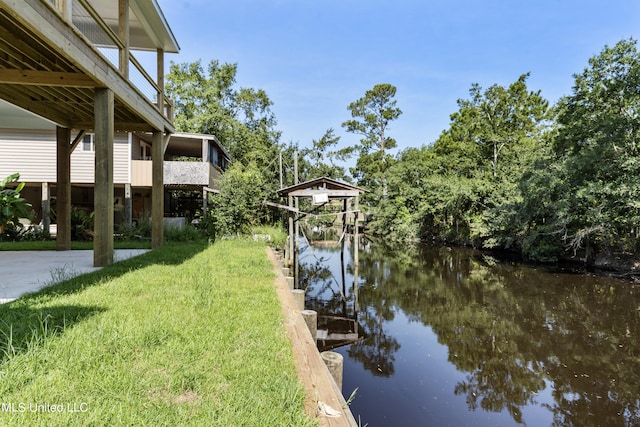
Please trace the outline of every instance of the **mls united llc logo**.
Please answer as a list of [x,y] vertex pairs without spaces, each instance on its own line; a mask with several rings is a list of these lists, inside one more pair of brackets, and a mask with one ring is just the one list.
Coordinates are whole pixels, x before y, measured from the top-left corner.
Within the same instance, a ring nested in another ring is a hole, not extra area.
[[0,412],[17,413],[33,412],[42,413],[83,413],[88,411],[88,403],[62,403],[54,404],[46,403],[42,404],[21,402],[19,403],[10,403],[2,402],[0,405]]

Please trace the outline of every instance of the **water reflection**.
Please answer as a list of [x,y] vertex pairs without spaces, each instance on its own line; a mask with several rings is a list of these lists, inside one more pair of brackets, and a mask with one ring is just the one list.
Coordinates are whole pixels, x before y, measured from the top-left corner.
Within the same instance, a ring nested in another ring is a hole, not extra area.
[[[491,257],[464,250],[425,247],[402,251],[391,251],[379,245],[360,251],[359,276],[355,281],[348,249],[341,257],[340,249],[309,249],[301,257],[301,281],[307,288],[307,305],[322,314],[355,318],[367,338],[340,350],[352,363],[363,368],[345,372],[345,379],[358,387],[361,395],[351,407],[370,425],[433,425],[434,420],[445,420],[451,426],[461,422],[477,425],[549,424],[554,425],[640,425],[640,346],[638,339],[640,324],[640,299],[637,286],[630,283],[592,275],[557,272],[497,261]],[[413,354],[424,350],[415,343],[427,342],[431,333],[435,340],[426,350],[432,353],[439,344],[447,349],[444,363],[453,370],[439,395],[428,384],[445,369],[437,361]],[[397,414],[393,407],[382,408],[364,384],[380,393],[398,389],[406,392],[402,414]],[[464,416],[451,410],[457,405],[467,407]],[[427,402],[421,395],[429,395],[436,403]],[[408,401],[417,401],[416,407],[409,407]],[[387,382],[375,381],[376,377],[386,378]],[[433,372],[434,366],[440,366],[441,372]]]

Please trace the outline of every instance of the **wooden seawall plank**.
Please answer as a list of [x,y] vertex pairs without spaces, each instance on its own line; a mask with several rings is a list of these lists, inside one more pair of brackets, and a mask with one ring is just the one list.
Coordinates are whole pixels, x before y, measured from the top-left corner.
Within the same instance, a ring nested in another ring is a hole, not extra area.
[[[281,302],[282,310],[285,320],[285,326],[287,334],[292,343],[293,353],[296,363],[296,368],[298,376],[303,385],[305,392],[305,409],[309,416],[316,419],[319,426],[336,427],[354,427],[358,426],[342,395],[321,358],[316,346],[315,340],[311,335],[307,326],[300,312],[295,306],[293,298],[274,253],[272,249],[267,248],[268,256],[272,263],[276,278],[275,282],[277,293]],[[319,410],[319,402],[322,402],[340,413],[340,417],[328,417]]]

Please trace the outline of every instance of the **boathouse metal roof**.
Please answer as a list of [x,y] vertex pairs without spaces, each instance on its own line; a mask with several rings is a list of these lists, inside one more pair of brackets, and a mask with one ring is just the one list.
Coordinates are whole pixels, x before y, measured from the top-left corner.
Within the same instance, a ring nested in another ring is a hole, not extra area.
[[320,177],[290,186],[281,189],[277,192],[279,196],[306,197],[313,197],[322,194],[326,194],[329,199],[335,199],[355,197],[367,192],[364,189],[341,181],[326,177]]

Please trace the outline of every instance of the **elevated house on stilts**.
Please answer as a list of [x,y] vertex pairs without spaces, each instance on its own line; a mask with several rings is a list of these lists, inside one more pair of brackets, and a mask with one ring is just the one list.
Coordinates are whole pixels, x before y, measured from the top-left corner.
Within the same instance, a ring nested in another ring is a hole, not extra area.
[[[94,135],[95,155],[94,232],[94,266],[103,266],[113,263],[114,194],[113,190],[114,132],[148,132],[151,136],[151,155],[153,164],[152,209],[152,247],[160,246],[163,241],[163,158],[169,135],[174,132],[172,105],[164,93],[164,54],[179,52],[179,46],[156,0],[0,0],[0,99],[56,124],[57,210],[57,250],[70,250],[71,207],[70,154],[88,131]],[[150,51],[155,57],[155,79],[150,76],[131,51]]]

